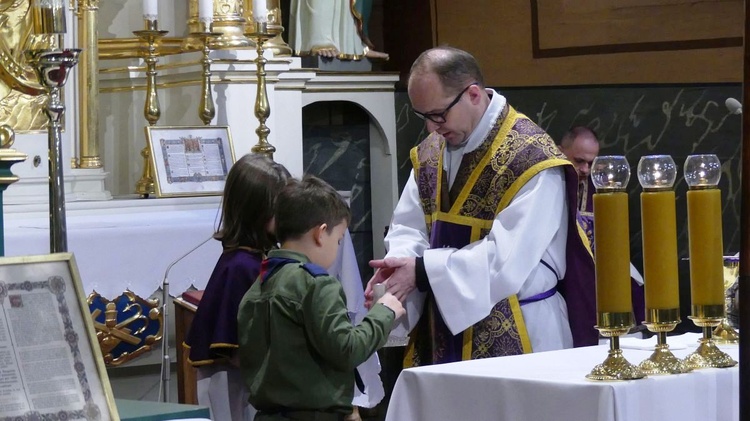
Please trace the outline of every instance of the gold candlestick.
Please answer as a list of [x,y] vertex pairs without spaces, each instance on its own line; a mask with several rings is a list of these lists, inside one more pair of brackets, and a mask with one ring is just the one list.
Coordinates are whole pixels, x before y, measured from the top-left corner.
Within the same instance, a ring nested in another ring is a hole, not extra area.
[[688,230],[689,238],[692,308],[690,319],[703,330],[703,336],[696,351],[685,358],[686,364],[693,369],[713,367],[732,367],[738,363],[728,355],[717,348],[712,338],[713,328],[719,325],[724,317],[723,258],[721,207],[721,193],[717,186],[721,176],[721,165],[716,155],[692,155],[685,160],[685,179],[690,189],[687,194],[688,210]]
[[652,332],[657,333],[657,344],[653,354],[638,365],[645,374],[671,374],[684,373],[691,370],[679,359],[672,354],[666,340],[667,333],[673,330],[680,321],[679,290],[677,260],[678,262],[675,198],[673,187],[676,176],[676,165],[669,155],[642,156],[638,166],[638,179],[644,190],[641,194],[641,211],[644,267],[646,318],[645,325]]
[[258,136],[258,143],[251,148],[251,152],[265,155],[272,159],[276,148],[267,141],[270,130],[265,123],[270,114],[270,108],[267,95],[265,65],[268,61],[264,56],[264,44],[267,40],[271,39],[274,35],[268,32],[266,22],[255,22],[255,32],[246,35],[255,39],[257,55],[256,61],[257,87],[256,98],[254,112],[259,121],[260,125],[255,131]]
[[645,378],[645,373],[625,359],[619,346],[619,336],[626,334],[634,324],[631,301],[629,270],[629,249],[627,195],[625,191],[630,175],[630,168],[624,156],[603,156],[595,158],[592,165],[591,178],[598,191],[594,196],[594,224],[596,273],[597,321],[595,328],[599,330],[601,335],[610,338],[610,349],[604,362],[596,366],[586,377],[593,380],[624,380]]
[[[156,42],[169,32],[165,30],[157,30],[157,21],[146,21],[146,30],[133,31],[134,35],[146,42],[147,46],[144,56],[144,60],[146,64],[146,98],[144,108],[144,115],[150,126],[156,125],[160,117],[160,108],[156,83],[156,66],[158,54],[156,50]],[[152,172],[152,155],[147,140],[145,146],[140,153],[144,160],[144,166],[142,175],[136,184],[136,193],[143,198],[148,198],[149,195],[155,193],[155,189]]]
[[212,31],[212,23],[202,22],[204,31],[191,33],[190,36],[200,39],[202,47],[202,90],[201,99],[199,107],[199,116],[205,125],[209,125],[215,116],[215,109],[212,92],[211,83],[211,72],[210,68],[212,61],[209,56],[211,50],[209,41],[218,37],[221,33]]

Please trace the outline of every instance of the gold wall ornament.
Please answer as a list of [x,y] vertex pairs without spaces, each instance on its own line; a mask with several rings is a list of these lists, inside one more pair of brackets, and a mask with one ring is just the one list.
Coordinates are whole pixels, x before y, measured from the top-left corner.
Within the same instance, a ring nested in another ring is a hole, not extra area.
[[79,81],[79,94],[80,136],[78,148],[78,156],[73,158],[75,167],[88,169],[99,168],[103,166],[99,153],[100,148],[99,141],[99,103],[98,80],[99,67],[98,62],[98,20],[99,0],[79,0],[76,12],[78,17],[79,27],[78,35],[79,43],[84,49],[81,54],[78,77]]
[[[242,0],[214,0],[213,15],[213,31],[221,34],[210,42],[211,49],[231,49],[253,47],[252,42],[245,34],[246,20],[244,16],[244,8]],[[184,40],[182,46],[183,50],[198,50],[204,48],[200,38],[193,35],[195,33],[199,33],[203,31],[202,24],[199,19],[199,0],[189,0],[188,5],[188,31],[190,35]]]
[[163,338],[163,317],[159,299],[143,299],[127,289],[118,297],[111,301],[94,292],[87,297],[87,301],[104,361],[107,366],[118,366],[139,356],[151,350]]
[[[158,53],[155,45],[158,40],[166,35],[169,31],[156,29],[156,21],[147,21],[146,27],[150,29],[133,31],[134,34],[145,42],[146,46],[143,57],[146,64],[146,97],[144,107],[144,114],[146,121],[152,126],[158,122],[161,114],[156,83],[156,64],[158,60]],[[143,198],[148,198],[151,194],[155,193],[155,189],[152,171],[152,154],[147,140],[145,146],[140,153],[143,158],[143,170],[142,175],[136,184],[135,191]]]
[[256,91],[256,98],[254,110],[254,114],[258,119],[260,124],[256,131],[258,138],[258,143],[250,149],[254,153],[265,155],[272,159],[276,148],[267,141],[270,130],[265,123],[271,112],[267,94],[265,65],[268,61],[264,56],[264,43],[272,37],[267,28],[266,22],[255,22],[255,31],[247,35],[255,40],[257,56],[255,61],[256,65],[257,84]]

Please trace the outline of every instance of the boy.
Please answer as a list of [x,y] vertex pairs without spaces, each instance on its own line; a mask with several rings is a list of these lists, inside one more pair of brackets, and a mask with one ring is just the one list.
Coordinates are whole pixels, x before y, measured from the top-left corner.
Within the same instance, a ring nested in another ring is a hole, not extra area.
[[351,215],[348,207],[332,187],[318,178],[307,176],[303,180],[290,183],[279,194],[276,205],[276,234],[282,249],[271,251],[262,266],[260,278],[244,296],[238,313],[240,366],[250,394],[249,402],[259,411],[255,420],[294,420],[339,421],[352,412],[352,401],[356,367],[385,343],[395,320],[404,314],[404,309],[394,295],[386,294],[369,312],[360,325],[353,327],[348,317],[344,293],[339,281],[328,275],[324,268],[333,263]]

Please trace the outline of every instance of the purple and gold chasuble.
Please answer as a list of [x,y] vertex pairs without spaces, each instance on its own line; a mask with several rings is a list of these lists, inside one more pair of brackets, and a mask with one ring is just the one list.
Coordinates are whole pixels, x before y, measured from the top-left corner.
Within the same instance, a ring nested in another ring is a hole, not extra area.
[[[542,170],[557,166],[565,166],[568,210],[577,210],[577,177],[573,167],[546,133],[529,119],[507,105],[486,138],[477,149],[464,155],[452,188],[448,190],[447,175],[443,171],[443,154],[446,143],[440,135],[433,133],[410,152],[430,242],[430,248],[448,247],[461,248],[488,235],[496,215],[506,207],[524,184]],[[405,360],[405,367],[526,353],[532,351],[518,299],[515,295],[501,301],[495,305],[488,316],[460,334],[454,336],[447,327],[430,291],[427,295],[424,313],[412,333]],[[567,267],[565,279],[558,281],[558,289],[566,298],[575,346],[593,345],[597,343],[594,271],[593,259],[576,212],[571,211],[568,218]]]
[[593,249],[593,222],[594,218],[593,207],[593,195],[595,192],[595,187],[590,176],[586,180],[586,181],[579,184],[578,201],[578,210],[580,214],[582,227]]

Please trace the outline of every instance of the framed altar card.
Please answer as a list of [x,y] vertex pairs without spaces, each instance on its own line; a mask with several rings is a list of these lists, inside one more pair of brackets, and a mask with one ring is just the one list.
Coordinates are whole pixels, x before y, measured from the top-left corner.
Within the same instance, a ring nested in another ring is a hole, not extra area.
[[235,160],[230,131],[228,126],[146,126],[146,136],[152,152],[155,190],[158,197],[173,196],[222,195],[227,174]]
[[114,399],[93,325],[93,321],[86,302],[74,257],[69,252],[45,255],[0,258],[0,373],[0,420],[56,420],[119,421]]

